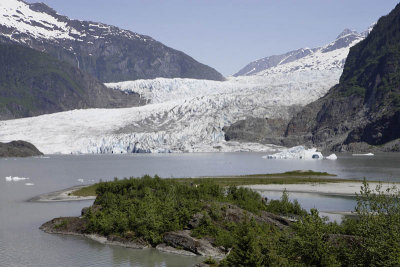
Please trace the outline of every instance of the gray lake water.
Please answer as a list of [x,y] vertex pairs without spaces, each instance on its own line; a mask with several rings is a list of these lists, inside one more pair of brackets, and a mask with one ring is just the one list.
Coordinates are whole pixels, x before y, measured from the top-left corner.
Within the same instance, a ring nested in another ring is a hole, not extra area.
[[[345,179],[350,178],[400,182],[400,154],[385,153],[370,157],[354,157],[350,155],[338,155],[339,159],[335,161],[324,160],[314,161],[290,160],[270,160],[262,159],[263,154],[257,153],[201,153],[197,154],[161,154],[103,155],[85,155],[81,156],[71,155],[52,155],[40,158],[14,159],[0,159],[0,266],[190,266],[204,259],[200,257],[186,257],[162,253],[152,249],[136,250],[100,244],[80,237],[53,235],[44,233],[38,229],[41,224],[55,217],[64,216],[78,216],[83,207],[91,205],[92,201],[47,203],[28,202],[27,200],[38,195],[82,184],[80,178],[86,184],[97,182],[99,179],[108,180],[118,177],[140,176],[144,174],[157,174],[163,177],[194,177],[199,176],[274,173],[295,170],[304,170],[325,171],[336,174]],[[348,211],[354,207],[354,199],[332,197],[304,194],[291,194],[291,198],[297,198],[305,208],[317,208],[323,211]],[[29,181],[7,182],[5,176],[29,177]],[[269,193],[271,198],[278,198],[280,193]],[[25,185],[30,182],[35,185]]]

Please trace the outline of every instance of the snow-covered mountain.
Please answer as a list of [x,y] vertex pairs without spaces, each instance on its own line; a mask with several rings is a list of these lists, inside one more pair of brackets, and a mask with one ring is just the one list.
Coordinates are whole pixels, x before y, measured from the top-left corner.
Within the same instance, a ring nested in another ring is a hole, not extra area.
[[213,69],[196,61],[187,55],[166,46],[148,36],[121,29],[117,27],[100,23],[88,21],[73,20],[59,14],[54,10],[42,3],[29,4],[21,0],[0,0],[0,42],[13,43],[18,43],[40,51],[48,53],[59,59],[66,61],[104,82],[130,80],[163,77],[176,77],[220,80],[224,80],[223,76]]
[[332,42],[322,47],[316,48],[304,48],[296,50],[280,55],[275,55],[263,58],[250,63],[233,76],[265,75],[280,73],[287,73],[308,70],[324,70],[343,69],[344,64],[350,48],[365,38],[372,29],[372,25],[367,31],[360,33],[347,29],[346,29]]
[[223,82],[189,79],[170,79],[160,78],[152,80],[143,80],[107,85],[117,90],[134,91],[150,100],[150,104],[140,107],[121,109],[100,109],[78,110],[34,117],[0,122],[0,142],[18,139],[29,141],[45,153],[115,153],[138,152],[193,152],[216,151],[268,151],[277,147],[250,143],[226,142],[222,128],[248,116],[279,118],[290,117],[293,106],[306,104],[322,96],[333,85],[338,81],[341,71],[304,71],[289,74],[285,73],[272,75],[265,77],[245,77],[231,78]]
[[[270,67],[257,72],[257,75],[231,77],[224,81],[215,81],[196,79],[168,78],[158,78],[105,84],[110,88],[128,93],[135,92],[148,101],[146,106],[120,109],[94,109],[69,111],[29,118],[5,121],[0,121],[0,143],[18,139],[33,143],[38,149],[45,153],[120,153],[143,152],[200,152],[223,151],[268,151],[277,149],[276,146],[248,143],[226,142],[222,128],[249,117],[264,118],[290,118],[299,108],[323,96],[333,85],[337,84],[343,69],[343,63],[351,45],[360,41],[364,36],[346,30],[336,41],[322,48],[297,51],[269,63]],[[81,66],[88,64],[83,54],[102,47],[101,53],[119,53],[118,46],[113,45],[116,40],[112,34],[116,29],[110,26],[79,21],[64,20],[54,12],[46,11],[58,20],[46,24],[36,16],[34,21],[41,23],[44,29],[51,28],[54,35],[46,36],[43,48],[48,48],[49,43],[61,44],[65,48],[68,42],[74,45],[69,51]],[[26,13],[22,19],[23,26],[10,25],[5,28],[20,28],[18,33],[9,32],[6,37],[22,43],[25,37],[30,46],[32,39],[39,48],[44,34],[41,29],[35,29],[38,39],[32,38],[29,28],[23,33],[24,27],[28,25],[30,11],[23,9]],[[149,43],[160,44],[150,38],[127,32],[121,43],[128,39],[135,44],[148,45]],[[3,15],[0,21],[0,25],[4,25],[14,20]],[[118,66],[129,66],[122,54]],[[33,7],[29,5],[30,10],[47,7],[39,4]],[[2,0],[1,3],[12,2],[27,4],[16,0]],[[0,26],[0,32],[4,32],[4,26]],[[160,64],[167,69],[175,68]],[[103,58],[104,54],[99,54],[97,58]],[[107,77],[108,73],[98,73]],[[158,69],[157,60],[154,69]],[[15,11],[16,16],[22,15]],[[57,24],[63,21],[67,24]],[[102,80],[113,80],[106,78]]]

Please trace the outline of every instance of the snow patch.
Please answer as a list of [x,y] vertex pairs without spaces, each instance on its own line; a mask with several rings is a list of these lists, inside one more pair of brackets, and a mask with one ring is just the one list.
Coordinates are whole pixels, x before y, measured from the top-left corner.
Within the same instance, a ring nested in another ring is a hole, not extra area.
[[[8,36],[10,39],[14,40],[13,35],[18,34],[26,34],[37,39],[41,38],[52,39],[69,39],[74,40],[75,38],[71,37],[70,33],[80,34],[76,30],[68,26],[66,22],[59,21],[58,19],[48,14],[32,10],[26,2],[15,0],[2,0],[0,3],[0,25],[2,25],[13,30],[12,34]],[[1,35],[5,35],[4,33],[0,33]]]

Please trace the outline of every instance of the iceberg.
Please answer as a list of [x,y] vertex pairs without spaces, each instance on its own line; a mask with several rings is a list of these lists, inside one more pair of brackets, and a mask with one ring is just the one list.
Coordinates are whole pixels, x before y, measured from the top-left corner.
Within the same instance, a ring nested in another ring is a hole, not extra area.
[[328,156],[327,155],[326,159],[331,160],[336,160],[337,158],[336,154],[332,154]]
[[310,159],[314,159],[318,160],[324,158],[321,152],[318,152],[316,148],[307,149],[303,146],[296,146],[277,153],[271,155],[263,156],[263,158],[270,159],[306,159],[306,160]]
[[368,153],[364,154],[352,154],[352,156],[374,156],[374,154],[372,153]]
[[30,178],[22,177],[16,177],[9,176],[5,177],[5,180],[8,182],[16,182],[24,180],[28,180]]

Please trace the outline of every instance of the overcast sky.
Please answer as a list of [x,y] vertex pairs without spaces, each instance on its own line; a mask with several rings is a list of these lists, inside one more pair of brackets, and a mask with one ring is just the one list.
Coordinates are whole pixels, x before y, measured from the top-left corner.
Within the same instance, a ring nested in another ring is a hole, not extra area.
[[[280,54],[303,47],[317,47],[334,40],[341,31],[346,28],[363,31],[381,16],[387,14],[394,8],[398,1],[390,0],[236,0],[67,0],[37,0],[47,4],[53,8],[59,13],[76,19],[97,21],[110,24],[142,34],[148,35],[161,42],[173,48],[183,51],[199,61],[216,69],[226,76],[233,74],[250,62],[257,59],[271,55]],[[33,0],[27,2],[38,2]]]

